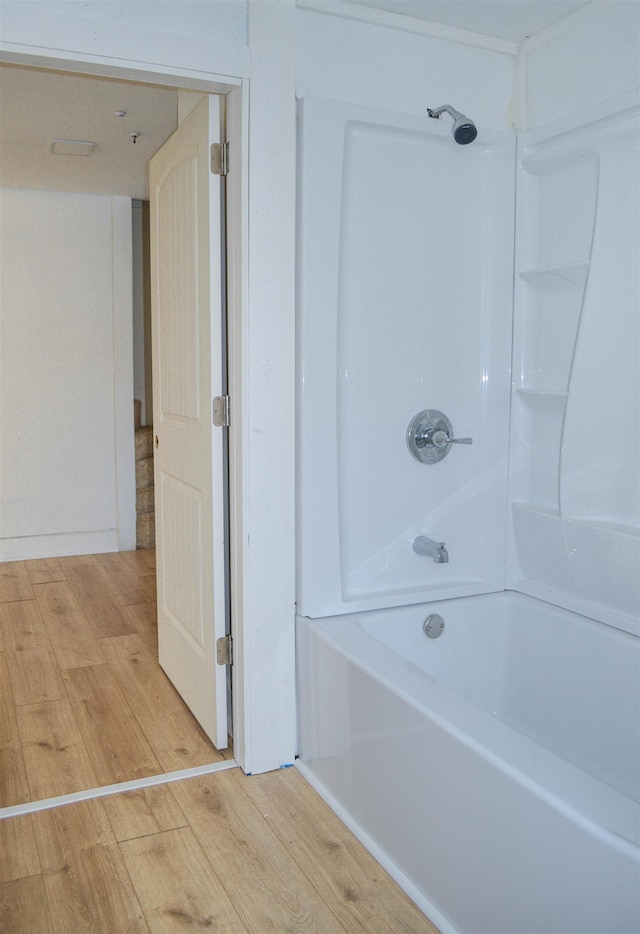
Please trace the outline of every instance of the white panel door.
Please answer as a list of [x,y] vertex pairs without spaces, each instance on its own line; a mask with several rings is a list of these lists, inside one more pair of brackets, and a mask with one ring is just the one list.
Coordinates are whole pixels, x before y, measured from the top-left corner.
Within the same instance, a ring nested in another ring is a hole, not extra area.
[[220,140],[220,99],[210,95],[193,110],[150,162],[152,305],[156,526],[159,662],[217,748],[227,747],[226,669],[216,665],[216,640],[225,634],[225,497],[223,430],[212,425],[212,398],[223,393],[221,193],[219,177],[210,172],[210,145]]

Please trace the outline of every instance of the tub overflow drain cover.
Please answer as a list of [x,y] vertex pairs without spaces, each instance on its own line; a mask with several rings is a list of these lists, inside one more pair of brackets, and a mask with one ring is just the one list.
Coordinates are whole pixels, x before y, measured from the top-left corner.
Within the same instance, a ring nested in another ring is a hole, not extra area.
[[444,629],[444,620],[439,614],[432,614],[426,618],[423,624],[423,632],[430,638],[436,638],[440,636]]

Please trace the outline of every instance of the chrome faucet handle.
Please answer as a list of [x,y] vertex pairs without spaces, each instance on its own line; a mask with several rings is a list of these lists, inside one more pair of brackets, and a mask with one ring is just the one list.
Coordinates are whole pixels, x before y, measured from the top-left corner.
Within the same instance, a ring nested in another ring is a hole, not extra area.
[[415,436],[415,441],[416,447],[421,448],[429,446],[441,449],[450,444],[458,443],[463,444],[473,444],[473,438],[451,438],[445,429],[429,426],[421,432],[419,430]]
[[415,415],[407,427],[406,440],[409,451],[414,458],[422,463],[433,464],[444,458],[448,453],[452,444],[464,444],[469,445],[473,443],[473,438],[453,438],[453,428],[449,419],[441,412],[437,410],[423,410]]
[[473,438],[452,438],[443,430],[435,430],[433,434],[431,442],[435,447],[443,447],[449,444],[453,444],[457,443],[462,444],[473,444]]
[[424,426],[418,426],[418,429],[413,436],[413,440],[416,448],[423,448],[429,446],[433,446],[432,436],[434,431],[433,427],[424,429]]

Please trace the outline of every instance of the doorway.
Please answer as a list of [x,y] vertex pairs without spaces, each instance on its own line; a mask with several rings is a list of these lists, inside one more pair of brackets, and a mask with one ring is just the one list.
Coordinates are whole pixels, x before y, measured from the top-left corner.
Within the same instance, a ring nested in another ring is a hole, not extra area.
[[133,199],[132,204],[133,314],[133,376],[135,452],[136,530],[136,549],[147,550],[155,548],[155,520],[153,446],[153,410],[151,312],[150,257],[150,225],[148,201]]
[[[43,563],[40,559],[0,565],[9,583],[7,604],[12,604],[10,631],[22,633],[22,639],[29,630],[32,642],[49,643],[49,654],[56,655],[51,639],[54,618],[60,630],[64,628],[89,641],[90,632],[81,633],[80,621],[83,616],[94,630],[93,637],[98,639],[128,639],[132,647],[131,665],[141,670],[147,667],[147,660],[142,664],[143,653],[139,643],[146,639],[143,633],[133,625],[135,631],[125,632],[121,621],[115,626],[120,635],[106,634],[109,624],[106,620],[125,616],[132,627],[131,617],[139,615],[144,629],[148,622],[150,601],[141,598],[148,593],[153,571],[148,559],[133,551],[109,554],[103,553],[80,555],[70,558],[64,557]],[[52,727],[34,741],[42,751],[48,743],[53,753],[74,744],[65,741],[53,742],[45,737],[56,732]],[[92,688],[93,700],[79,698],[77,706],[86,708],[90,706],[99,711],[102,707],[105,716],[110,703],[105,700],[99,702],[97,692]],[[102,679],[113,701],[125,681],[114,683],[104,670]],[[70,675],[59,675],[58,690],[62,681],[67,693],[67,700],[71,703],[68,687],[71,681]],[[95,666],[85,663],[75,667],[84,669],[81,680],[86,683],[88,669]],[[110,744],[111,727],[107,728],[105,720],[105,729],[97,729]],[[140,701],[137,713],[144,707],[144,701]],[[8,684],[13,685],[14,681],[9,673]],[[134,709],[135,703],[129,698],[129,706]],[[162,768],[175,768],[175,762]],[[25,596],[30,585],[32,596]],[[36,610],[40,612],[43,620],[38,620]],[[39,594],[34,605],[29,602]],[[105,620],[101,618],[102,609],[106,614]],[[125,565],[118,565],[119,560],[125,560]],[[21,651],[15,642],[14,651]],[[133,401],[129,399],[129,413]],[[129,145],[140,145],[137,140]],[[177,713],[170,716],[180,719]],[[144,773],[148,766],[141,766]],[[85,747],[90,741],[83,740]],[[148,676],[151,682],[155,676]],[[143,647],[148,650],[148,643]]]
[[147,550],[0,564],[0,623],[4,648],[0,655],[0,693],[2,697],[0,804],[7,807],[205,765],[231,758],[231,750],[216,750],[158,665],[154,553]]

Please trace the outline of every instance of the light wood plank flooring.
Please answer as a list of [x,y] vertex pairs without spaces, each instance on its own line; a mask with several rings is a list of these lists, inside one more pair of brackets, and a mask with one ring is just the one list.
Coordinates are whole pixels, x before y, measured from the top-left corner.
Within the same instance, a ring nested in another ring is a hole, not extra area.
[[362,932],[373,934],[438,934],[436,930],[313,791],[294,768],[247,778],[238,768],[202,777],[87,801],[0,821],[0,928],[4,933],[119,934],[200,930],[262,934]]
[[0,563],[0,806],[4,807],[216,762],[232,756],[230,751],[217,752],[160,668],[157,659],[155,556],[150,550],[123,553]]
[[[436,930],[293,768],[250,778],[232,770],[87,800],[0,820],[0,929],[4,933],[119,934],[200,930],[262,934],[293,932],[369,932],[373,934],[438,934]],[[154,553],[141,552],[0,564],[0,806],[7,806],[218,761],[232,753],[216,751],[157,665]]]

